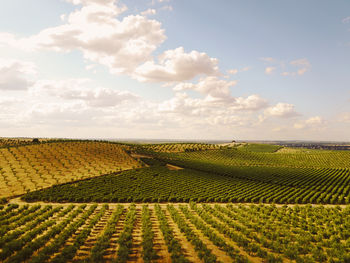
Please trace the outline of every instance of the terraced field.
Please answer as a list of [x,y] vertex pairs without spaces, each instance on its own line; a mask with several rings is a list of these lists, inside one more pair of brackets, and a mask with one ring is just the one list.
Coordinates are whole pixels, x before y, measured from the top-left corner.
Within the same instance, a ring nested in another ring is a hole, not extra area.
[[50,186],[97,176],[123,170],[141,167],[141,163],[134,159],[124,151],[120,145],[111,143],[79,141],[73,142],[63,142],[26,145],[17,147],[3,148],[0,149],[0,197],[9,197],[23,194],[29,191],[50,187]]
[[0,208],[0,261],[6,262],[172,262],[295,262],[350,262],[350,207],[300,206],[250,205],[218,204],[191,204],[102,204],[30,205],[20,206],[13,204]]

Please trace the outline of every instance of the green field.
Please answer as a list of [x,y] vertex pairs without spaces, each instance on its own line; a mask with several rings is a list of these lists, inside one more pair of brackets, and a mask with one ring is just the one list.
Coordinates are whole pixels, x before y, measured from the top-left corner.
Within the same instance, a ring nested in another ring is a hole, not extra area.
[[[60,185],[29,193],[23,196],[23,200],[29,201],[84,202],[184,202],[192,201],[201,202],[253,202],[276,203],[289,203],[346,204],[350,203],[350,173],[348,164],[350,160],[350,154],[346,152],[318,151],[299,151],[292,153],[276,152],[277,146],[265,145],[255,145],[226,149],[201,150],[192,152],[156,152],[152,149],[148,152],[149,158],[140,159],[151,167],[136,169],[116,174],[112,174],[75,183]],[[164,165],[168,163],[186,169],[176,170],[170,170]]]

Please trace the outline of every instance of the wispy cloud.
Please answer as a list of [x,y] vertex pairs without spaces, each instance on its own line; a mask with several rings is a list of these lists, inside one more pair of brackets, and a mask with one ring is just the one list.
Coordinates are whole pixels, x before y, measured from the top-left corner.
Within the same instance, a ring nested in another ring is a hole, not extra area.
[[280,71],[280,75],[285,76],[292,76],[303,75],[310,70],[311,70],[311,64],[308,59],[304,58],[293,60],[289,62],[287,62],[270,57],[264,57],[259,59],[265,62],[265,64],[271,64],[274,66],[269,66],[265,67],[265,74],[272,75],[275,71],[279,70]]
[[141,12],[141,15],[147,16],[151,15],[155,15],[157,13],[155,9],[148,9],[146,10]]
[[227,73],[231,75],[235,75],[240,72],[243,72],[248,71],[252,68],[249,66],[244,67],[239,69],[231,69],[227,70]]
[[347,17],[343,19],[342,18],[342,22],[345,23],[343,24],[350,23],[350,16],[348,17]]
[[266,67],[265,70],[265,74],[269,75],[273,74],[276,69],[276,67]]

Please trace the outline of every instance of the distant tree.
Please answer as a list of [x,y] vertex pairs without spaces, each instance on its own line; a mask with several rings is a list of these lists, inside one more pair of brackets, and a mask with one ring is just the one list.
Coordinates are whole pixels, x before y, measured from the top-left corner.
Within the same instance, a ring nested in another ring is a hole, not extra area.
[[39,139],[37,138],[33,138],[32,142],[35,143],[40,143]]

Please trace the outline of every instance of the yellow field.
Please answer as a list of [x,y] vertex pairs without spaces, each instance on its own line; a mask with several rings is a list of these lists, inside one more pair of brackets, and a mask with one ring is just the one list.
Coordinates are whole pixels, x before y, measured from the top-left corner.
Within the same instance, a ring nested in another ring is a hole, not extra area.
[[141,163],[134,159],[126,153],[120,145],[101,142],[88,142],[69,142],[49,143],[7,148],[0,149],[0,197],[6,197],[18,195],[34,190],[49,187],[55,184],[59,184],[123,170],[141,167]]

